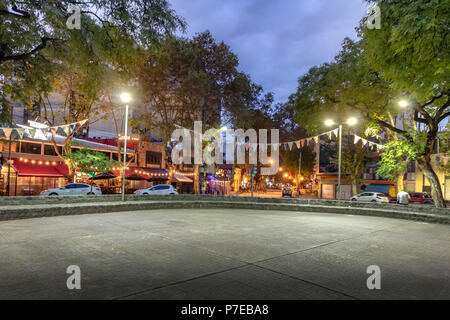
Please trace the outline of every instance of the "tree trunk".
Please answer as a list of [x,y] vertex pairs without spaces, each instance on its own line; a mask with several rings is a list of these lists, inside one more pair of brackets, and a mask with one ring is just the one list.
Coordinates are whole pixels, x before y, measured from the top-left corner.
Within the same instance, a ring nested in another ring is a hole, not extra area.
[[395,180],[396,186],[396,188],[397,194],[403,190],[404,188],[404,172],[401,172],[396,178],[396,182]]
[[353,178],[352,185],[352,191],[353,195],[359,194],[360,192],[360,179],[356,178],[354,180]]
[[446,204],[443,195],[439,179],[433,169],[431,165],[431,160],[430,156],[424,156],[417,159],[418,166],[430,183],[432,192],[432,196],[436,207],[439,208],[446,208]]
[[199,165],[197,164],[195,165],[194,166],[194,178],[193,193],[197,195],[198,194],[200,194],[199,177]]

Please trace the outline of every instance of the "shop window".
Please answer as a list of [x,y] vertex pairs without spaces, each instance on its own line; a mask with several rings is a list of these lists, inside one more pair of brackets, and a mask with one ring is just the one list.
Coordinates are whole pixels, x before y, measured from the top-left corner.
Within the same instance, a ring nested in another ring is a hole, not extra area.
[[41,144],[31,143],[26,142],[22,142],[21,145],[21,151],[22,153],[35,154],[41,154],[41,150],[42,146]]
[[[57,154],[53,145],[46,145],[48,144],[44,145],[44,155],[57,156]],[[57,146],[58,151],[61,155],[62,153],[62,148],[61,146]]]
[[161,165],[162,161],[162,154],[157,152],[146,151],[146,164],[149,165]]

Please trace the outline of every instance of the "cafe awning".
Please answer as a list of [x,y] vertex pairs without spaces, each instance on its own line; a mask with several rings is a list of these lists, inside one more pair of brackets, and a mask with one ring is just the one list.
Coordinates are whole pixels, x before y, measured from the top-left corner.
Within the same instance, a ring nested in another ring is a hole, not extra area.
[[69,174],[69,169],[65,162],[61,161],[52,161],[38,160],[19,158],[14,158],[12,165],[16,171],[18,176],[23,176],[50,177],[62,177]]

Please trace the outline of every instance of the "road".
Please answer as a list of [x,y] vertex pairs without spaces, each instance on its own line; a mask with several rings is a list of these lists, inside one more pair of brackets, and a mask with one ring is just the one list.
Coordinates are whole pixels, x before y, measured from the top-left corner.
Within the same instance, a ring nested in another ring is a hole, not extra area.
[[[331,214],[215,209],[178,209],[53,217],[0,222],[0,299],[324,299],[450,299],[450,226],[386,218]],[[81,271],[81,290],[68,290],[66,268],[71,265],[78,265]],[[381,290],[367,289],[367,267],[377,264],[381,271]]]

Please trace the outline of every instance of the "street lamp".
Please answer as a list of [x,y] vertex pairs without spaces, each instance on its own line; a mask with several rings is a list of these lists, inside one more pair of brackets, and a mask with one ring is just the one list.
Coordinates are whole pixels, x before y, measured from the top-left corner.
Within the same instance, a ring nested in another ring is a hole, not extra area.
[[409,104],[407,100],[400,100],[399,102],[399,106],[403,108],[409,107],[408,106]]
[[126,166],[127,146],[128,126],[128,105],[131,101],[131,95],[125,92],[120,95],[120,97],[121,101],[126,104],[125,113],[125,123],[124,144],[124,150],[123,167],[122,188],[122,200],[124,203],[125,199],[125,184]]
[[[339,124],[339,134],[338,132],[339,138],[339,146],[338,167],[338,195],[337,199],[341,201],[341,194],[340,190],[341,184],[341,172],[342,144],[342,124],[343,123]],[[354,117],[350,117],[346,122],[347,125],[354,125],[357,123],[357,119]],[[332,120],[326,120],[325,123],[328,127],[329,126],[335,125],[335,122]]]

